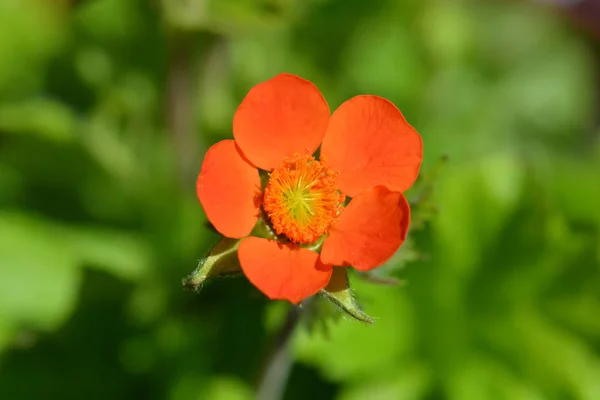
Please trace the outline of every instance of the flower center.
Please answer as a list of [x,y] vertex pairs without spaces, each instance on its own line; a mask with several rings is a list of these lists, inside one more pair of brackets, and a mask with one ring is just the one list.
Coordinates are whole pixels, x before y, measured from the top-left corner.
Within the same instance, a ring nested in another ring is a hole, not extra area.
[[276,232],[297,243],[311,243],[328,231],[335,218],[339,215],[345,196],[340,193],[336,183],[337,173],[328,168],[324,160],[318,161],[310,155],[296,155],[287,159],[270,174],[270,178],[264,193],[263,206]]

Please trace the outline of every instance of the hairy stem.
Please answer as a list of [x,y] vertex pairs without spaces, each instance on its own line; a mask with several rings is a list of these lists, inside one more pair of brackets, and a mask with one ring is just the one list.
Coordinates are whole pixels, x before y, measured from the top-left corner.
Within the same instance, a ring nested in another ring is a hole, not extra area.
[[294,305],[289,311],[283,325],[273,339],[262,374],[258,383],[256,398],[258,400],[279,400],[283,398],[286,386],[293,363],[289,346],[290,340],[300,319],[303,308]]

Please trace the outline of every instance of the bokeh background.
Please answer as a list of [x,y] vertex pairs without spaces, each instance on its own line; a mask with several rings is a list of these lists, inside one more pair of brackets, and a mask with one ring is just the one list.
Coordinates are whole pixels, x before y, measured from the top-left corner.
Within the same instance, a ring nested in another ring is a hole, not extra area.
[[231,134],[231,120],[236,107],[250,87],[284,70],[312,80],[322,91],[333,109],[353,95],[369,93],[391,98],[423,136],[425,151],[421,183],[407,194],[414,204],[416,223],[407,243],[383,271],[404,281],[402,286],[381,286],[352,277],[357,299],[377,321],[372,327],[346,318],[328,321],[328,330],[299,328],[292,340],[293,363],[285,399],[397,400],[544,400],[600,400],[600,78],[599,47],[600,7],[596,1],[544,1],[410,0],[1,0],[0,5],[0,399],[249,399],[269,341],[285,315],[285,304],[268,300],[242,278],[210,282],[198,294],[182,290],[181,281],[217,239],[196,199],[194,183],[206,148]]

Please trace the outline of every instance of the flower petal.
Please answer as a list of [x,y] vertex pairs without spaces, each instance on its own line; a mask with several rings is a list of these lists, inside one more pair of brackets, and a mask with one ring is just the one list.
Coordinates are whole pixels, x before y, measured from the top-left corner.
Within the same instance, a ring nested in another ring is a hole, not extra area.
[[338,220],[332,228],[329,236],[325,241],[322,248],[321,257],[322,262],[334,265],[350,265],[358,270],[365,271],[373,269],[381,265],[391,257],[405,240],[410,220],[410,211],[409,206],[403,194],[399,192],[393,192],[382,186],[378,186],[364,192],[353,199],[340,216]]
[[340,173],[339,184],[342,191],[349,196],[353,197],[365,190],[382,184],[392,191],[404,191],[410,187],[417,177],[422,158],[422,141],[420,135],[407,123],[402,114],[394,104],[384,98],[369,95],[355,97],[345,102],[333,113],[320,151],[327,159],[330,167]]
[[295,153],[303,153],[306,149],[312,154],[318,147],[323,138],[329,121],[330,113],[328,105],[316,86],[306,80],[291,74],[280,74],[269,80],[253,87],[246,96],[236,111],[233,121],[233,136],[246,157],[255,165],[266,170],[270,170],[278,166],[285,157],[291,156]]
[[286,245],[270,240],[254,237],[250,237],[243,240],[239,246],[238,255],[243,272],[251,283],[271,299],[278,299],[287,300],[295,304],[310,296],[315,294],[325,287],[328,283],[332,273],[332,266],[322,264],[317,253],[310,250],[293,245]]
[[223,140],[210,147],[206,153],[196,185],[197,195],[209,220],[217,230],[226,237],[235,238],[241,238],[247,236],[252,230],[257,221],[259,213],[260,179],[258,170],[249,163],[243,156],[233,140]]

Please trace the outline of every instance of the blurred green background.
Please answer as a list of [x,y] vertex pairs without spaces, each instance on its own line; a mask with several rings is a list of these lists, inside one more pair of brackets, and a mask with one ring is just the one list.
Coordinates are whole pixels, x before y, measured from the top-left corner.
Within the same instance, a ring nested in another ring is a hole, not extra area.
[[[555,9],[519,1],[375,0],[1,0],[0,5],[0,399],[252,399],[253,385],[273,331],[282,320],[282,303],[269,301],[242,278],[208,283],[199,294],[183,291],[180,279],[189,273],[218,237],[209,226],[195,195],[195,179],[207,147],[231,134],[232,113],[250,87],[284,70],[310,79],[322,90],[332,109],[351,96],[370,92],[393,100],[422,135],[426,152],[421,174],[431,194],[414,209],[416,223],[407,243],[383,271],[406,281],[402,286],[379,286],[353,278],[357,298],[377,322],[372,327],[344,318],[330,322],[327,335],[300,329],[292,340],[294,360],[285,399],[478,400],[600,400],[600,214],[599,41]],[[408,193],[410,199],[424,194],[418,187]],[[449,157],[443,168],[437,166],[443,153]]]

